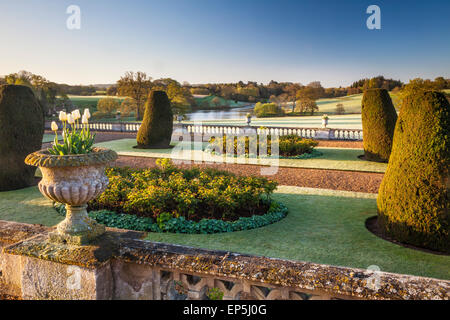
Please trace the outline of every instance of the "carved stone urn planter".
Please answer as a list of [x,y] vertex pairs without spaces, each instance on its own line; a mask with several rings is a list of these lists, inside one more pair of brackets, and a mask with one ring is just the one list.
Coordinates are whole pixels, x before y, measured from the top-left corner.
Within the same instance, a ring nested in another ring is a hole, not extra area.
[[109,182],[105,172],[105,168],[108,163],[117,159],[117,153],[111,150],[100,148],[94,148],[92,152],[88,154],[72,155],[52,155],[46,150],[37,151],[27,156],[25,160],[26,164],[39,167],[42,173],[42,179],[39,183],[39,189],[42,194],[49,199],[66,205],[66,219],[57,225],[57,230],[49,235],[51,241],[80,245],[86,244],[105,232],[105,227],[97,223],[88,216],[86,208],[89,201],[95,198],[105,190]]

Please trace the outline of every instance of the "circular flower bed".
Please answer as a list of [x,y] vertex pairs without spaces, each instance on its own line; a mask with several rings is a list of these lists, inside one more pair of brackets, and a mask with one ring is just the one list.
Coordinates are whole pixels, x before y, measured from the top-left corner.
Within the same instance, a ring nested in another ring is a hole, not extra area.
[[[220,138],[213,137],[210,140],[206,150],[214,154],[221,155],[221,154],[236,155],[244,149],[238,144],[243,144],[245,140],[245,156],[251,156],[268,157],[272,156],[272,140],[269,134],[266,139],[261,139],[260,136],[246,136],[242,139],[237,137],[233,137],[233,148],[227,149],[227,143],[231,143],[224,134],[224,136]],[[306,159],[320,156],[323,154],[314,149],[318,144],[316,140],[302,138],[296,135],[287,135],[279,137],[278,141],[279,151],[279,157],[289,159]]]
[[[171,165],[168,159],[157,159],[158,167],[144,170],[110,168],[105,170],[110,182],[105,192],[96,199],[88,203],[90,217],[107,226],[141,231],[187,233],[214,233],[247,230],[264,226],[280,220],[286,216],[287,208],[271,199],[271,195],[277,186],[276,182],[258,177],[240,177],[228,172],[211,169],[180,169]],[[57,211],[64,213],[64,206],[56,205]]]

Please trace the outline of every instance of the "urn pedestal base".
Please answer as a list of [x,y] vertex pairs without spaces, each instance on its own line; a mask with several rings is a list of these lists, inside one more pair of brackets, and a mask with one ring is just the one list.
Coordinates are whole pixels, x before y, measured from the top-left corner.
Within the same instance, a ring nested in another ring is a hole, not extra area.
[[84,245],[88,244],[105,232],[105,226],[99,224],[88,216],[86,209],[87,205],[79,206],[74,206],[66,205],[66,218],[58,225],[56,231],[49,233],[49,240],[52,242],[74,245]]

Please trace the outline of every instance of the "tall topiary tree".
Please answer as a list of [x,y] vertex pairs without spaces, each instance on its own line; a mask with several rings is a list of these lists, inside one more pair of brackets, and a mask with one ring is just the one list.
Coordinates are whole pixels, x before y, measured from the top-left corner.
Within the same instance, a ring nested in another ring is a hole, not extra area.
[[387,90],[383,89],[369,89],[364,92],[362,103],[362,115],[363,137],[363,143],[365,158],[370,161],[380,161],[387,162],[391,153],[394,130],[397,119],[397,114]]
[[152,91],[149,95],[145,107],[145,111],[143,120],[137,135],[137,148],[147,149],[156,148],[169,148],[173,127],[173,114],[171,108],[170,102],[167,95],[164,91]]
[[402,105],[394,136],[394,143],[388,167],[380,187],[377,203],[378,207],[379,225],[385,233],[398,241],[445,252],[450,252],[450,241],[449,234],[450,218],[449,211],[450,197],[449,193],[450,183],[450,104],[442,93],[429,91],[415,94],[406,97]]
[[0,87],[0,191],[7,191],[26,187],[32,185],[36,168],[25,165],[24,160],[27,155],[41,148],[44,130],[44,117],[42,107],[30,88],[25,86],[15,85],[4,85]]

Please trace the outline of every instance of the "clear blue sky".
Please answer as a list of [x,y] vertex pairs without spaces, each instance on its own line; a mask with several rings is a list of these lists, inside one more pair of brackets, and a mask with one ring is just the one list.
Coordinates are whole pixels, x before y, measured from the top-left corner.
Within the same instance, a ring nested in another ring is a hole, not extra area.
[[[0,36],[2,43],[0,54],[0,75],[25,70],[42,75],[55,82],[75,84],[114,83],[126,70],[144,71],[154,78],[167,77],[192,83],[254,81],[266,83],[271,80],[307,83],[318,80],[325,86],[346,86],[357,79],[379,75],[406,81],[414,77],[433,78],[439,76],[450,77],[450,0],[398,0],[380,1],[350,0],[330,1],[312,0],[308,1],[294,0],[162,0],[158,1],[54,0],[26,0],[18,1],[0,0]],[[382,30],[368,30],[366,26],[366,8],[372,4],[380,5]],[[66,29],[66,8],[73,3],[81,8],[81,30]]]

